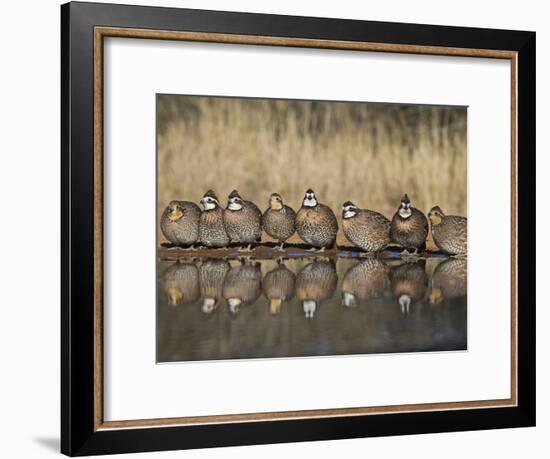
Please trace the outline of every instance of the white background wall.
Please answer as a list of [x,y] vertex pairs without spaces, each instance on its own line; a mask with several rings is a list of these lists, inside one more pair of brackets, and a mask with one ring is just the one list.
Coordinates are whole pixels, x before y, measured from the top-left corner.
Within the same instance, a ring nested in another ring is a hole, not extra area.
[[[7,2],[2,6],[0,45],[0,197],[0,261],[3,273],[0,288],[0,456],[8,458],[36,458],[56,455],[59,442],[59,108],[59,2],[54,0]],[[133,1],[138,4],[360,19],[532,30],[537,30],[538,88],[538,195],[545,197],[550,144],[545,133],[549,119],[545,109],[549,99],[550,66],[547,59],[550,49],[549,18],[545,2],[532,0],[514,1],[464,1],[458,2],[391,0],[381,2],[272,0],[260,2],[250,0]],[[539,212],[539,236],[538,278],[539,282],[538,333],[538,428],[442,434],[219,449],[181,452],[156,453],[161,457],[199,458],[314,457],[397,457],[420,458],[445,457],[449,459],[488,455],[501,458],[511,458],[528,453],[530,457],[547,457],[550,416],[548,412],[550,373],[547,368],[549,336],[544,326],[550,317],[543,288],[545,278],[544,229],[550,221],[547,215]]]

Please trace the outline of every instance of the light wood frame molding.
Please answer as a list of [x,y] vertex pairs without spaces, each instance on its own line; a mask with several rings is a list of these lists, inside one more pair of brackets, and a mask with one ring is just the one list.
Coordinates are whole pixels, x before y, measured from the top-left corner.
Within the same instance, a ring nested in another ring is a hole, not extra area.
[[[518,327],[517,266],[518,247],[517,232],[517,153],[517,77],[518,51],[513,51],[364,42],[231,34],[219,33],[191,32],[96,26],[94,30],[94,239],[94,424],[94,430],[130,429],[134,428],[226,423],[365,415],[463,409],[509,407],[517,405],[517,373],[518,365],[517,342]],[[493,400],[478,400],[369,407],[340,408],[316,410],[292,411],[151,419],[104,421],[103,358],[104,353],[103,340],[103,124],[103,81],[104,67],[103,44],[106,37],[167,40],[254,45],[332,49],[356,51],[488,58],[509,60],[511,71],[511,181],[511,247],[512,251],[511,264],[511,334],[510,367],[511,393],[509,398]]]

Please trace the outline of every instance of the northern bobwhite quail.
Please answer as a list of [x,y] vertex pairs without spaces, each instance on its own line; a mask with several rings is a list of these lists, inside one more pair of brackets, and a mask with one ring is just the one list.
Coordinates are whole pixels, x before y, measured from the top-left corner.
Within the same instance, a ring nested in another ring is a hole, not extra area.
[[366,209],[360,209],[351,202],[347,201],[342,205],[343,230],[345,237],[354,245],[368,252],[377,252],[383,250],[390,242],[390,221],[383,215],[377,212]]
[[295,230],[295,225],[296,213],[292,208],[284,204],[281,195],[274,193],[270,195],[269,203],[269,207],[264,213],[262,217],[262,228],[268,235],[277,240],[280,244],[279,250],[283,249],[284,242],[294,234]]
[[406,193],[401,200],[400,205],[391,222],[390,237],[392,241],[404,247],[407,251],[411,249],[416,253],[419,249],[424,250],[425,248],[429,225],[425,215],[419,210],[411,206],[411,203]]
[[258,207],[253,203],[242,199],[237,190],[233,190],[228,197],[228,203],[226,208],[223,213],[223,217],[225,228],[231,242],[241,244],[247,244],[247,250],[250,250],[252,243],[260,241],[262,232],[261,221],[262,214]]
[[199,238],[199,225],[201,213],[199,206],[192,202],[186,201],[181,201],[173,200],[167,206],[162,215],[160,224],[162,232],[166,239],[175,245],[192,246]]
[[202,197],[201,202],[203,209],[200,216],[199,235],[200,242],[207,247],[226,247],[229,243],[229,238],[225,229],[223,218],[223,209],[219,206],[219,201],[215,193],[211,189]]
[[428,214],[431,224],[432,235],[435,243],[439,249],[451,255],[467,255],[467,218],[461,216],[445,215],[440,208],[437,206],[432,208]]
[[315,249],[322,251],[326,248],[330,248],[335,244],[338,228],[338,224],[334,212],[326,205],[319,203],[312,189],[308,189],[305,193],[302,205],[297,214],[296,219],[296,230],[303,241],[310,245]]

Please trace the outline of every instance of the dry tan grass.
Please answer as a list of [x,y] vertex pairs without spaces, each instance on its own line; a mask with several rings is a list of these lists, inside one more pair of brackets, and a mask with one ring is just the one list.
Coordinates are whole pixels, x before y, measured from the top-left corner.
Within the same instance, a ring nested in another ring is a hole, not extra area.
[[158,98],[158,202],[159,214],[170,199],[199,201],[205,191],[213,188],[223,203],[230,191],[236,188],[245,199],[253,200],[264,211],[270,193],[275,191],[281,194],[286,203],[297,209],[307,188],[313,188],[322,202],[331,206],[338,216],[342,202],[350,200],[362,207],[376,210],[391,218],[403,193],[407,192],[414,206],[426,211],[439,204],[446,213],[465,215],[467,202],[466,163],[467,159],[466,108],[456,107],[415,106],[387,104],[240,99],[163,95]]

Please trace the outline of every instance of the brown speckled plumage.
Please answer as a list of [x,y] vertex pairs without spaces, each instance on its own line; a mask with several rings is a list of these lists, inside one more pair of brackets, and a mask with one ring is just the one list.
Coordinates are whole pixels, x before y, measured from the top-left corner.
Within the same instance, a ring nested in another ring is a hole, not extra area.
[[[303,204],[299,210],[296,217],[296,230],[303,241],[312,246],[318,248],[329,248],[333,246],[336,240],[336,236],[338,231],[338,224],[334,212],[327,206],[317,202],[315,206],[307,206]],[[306,194],[314,195],[313,190],[308,190]]]
[[[383,215],[377,212],[365,209],[358,208],[348,201],[343,206],[343,220],[342,224],[345,237],[354,245],[368,252],[377,252],[384,249],[390,242],[390,221]],[[351,211],[356,214],[349,217],[345,216],[346,210]]]
[[211,247],[223,247],[228,245],[229,239],[224,227],[223,218],[223,209],[219,208],[201,212],[200,227],[200,242],[206,246]]
[[168,299],[168,303],[172,305],[189,304],[196,302],[200,296],[199,271],[195,265],[191,263],[181,263],[177,262],[167,268],[163,275],[163,287]]
[[[245,200],[241,200],[242,208],[238,210],[232,210],[227,207],[224,211],[223,216],[225,228],[231,242],[240,243],[252,243],[260,240],[262,232],[261,223],[262,214],[258,207],[253,203]],[[236,196],[240,197],[235,190],[228,197]]]
[[[407,249],[424,249],[429,229],[428,221],[425,215],[419,210],[411,206],[406,194],[401,202],[400,208],[394,215],[391,222],[390,235],[391,240],[396,243]],[[405,204],[411,213],[409,217],[405,218],[400,215],[399,211]]]
[[445,216],[439,207],[435,207],[429,212],[431,223],[432,235],[435,243],[439,249],[451,255],[465,255],[467,252],[467,218],[460,216]]
[[440,263],[436,268],[433,275],[431,285],[430,302],[434,303],[463,296],[467,295],[467,260],[464,258],[450,258]]
[[208,247],[223,247],[229,245],[229,239],[224,225],[223,216],[223,209],[219,205],[218,200],[214,192],[210,190],[204,196],[202,202],[206,199],[215,200],[213,204],[215,208],[207,210],[206,207],[202,212],[200,217],[199,234],[200,243]]
[[[171,201],[162,214],[160,224],[162,232],[166,239],[172,243],[178,245],[191,245],[198,241],[199,237],[199,224],[201,212],[200,208],[195,203],[186,201]],[[177,220],[172,220],[169,216],[177,213],[182,213]]]
[[262,217],[262,227],[265,232],[280,243],[283,243],[295,233],[295,225],[296,213],[292,208],[284,204],[283,203],[279,195],[273,194],[271,198],[277,197],[280,201],[277,202],[279,208],[275,208],[271,206],[265,211]]
[[373,258],[361,261],[352,266],[346,273],[342,282],[342,288],[343,302],[345,306],[355,306],[357,301],[367,301],[371,299],[381,297],[385,290],[389,289],[390,283],[389,275],[390,269],[383,261]]

